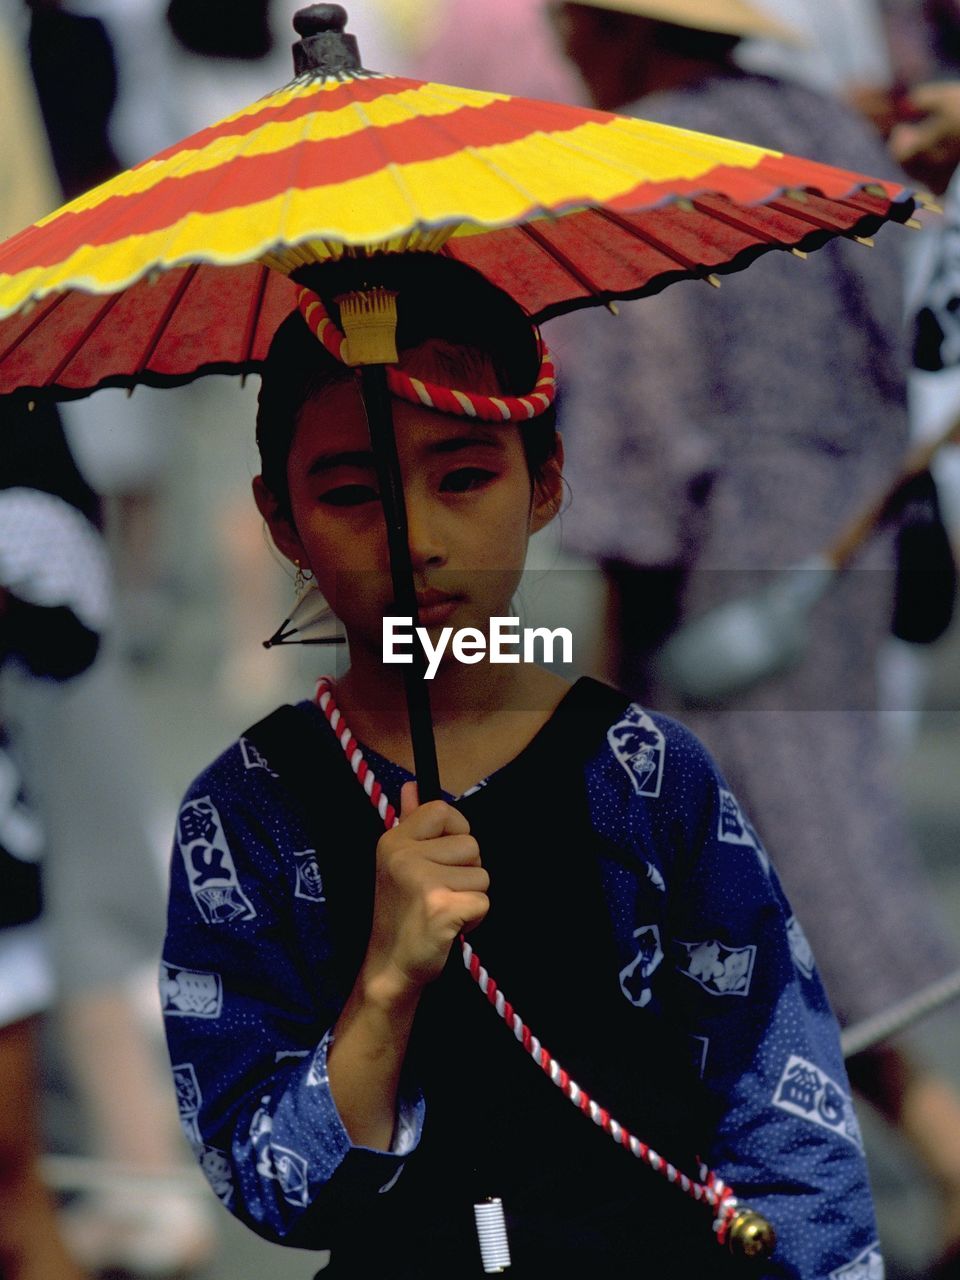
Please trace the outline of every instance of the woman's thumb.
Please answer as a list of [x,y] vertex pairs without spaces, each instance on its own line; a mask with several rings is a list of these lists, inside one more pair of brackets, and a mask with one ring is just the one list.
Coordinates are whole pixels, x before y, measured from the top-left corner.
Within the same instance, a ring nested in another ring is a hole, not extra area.
[[410,781],[403,784],[400,798],[401,802],[400,811],[400,816],[401,820],[409,815],[419,807],[419,803],[418,790],[416,781]]

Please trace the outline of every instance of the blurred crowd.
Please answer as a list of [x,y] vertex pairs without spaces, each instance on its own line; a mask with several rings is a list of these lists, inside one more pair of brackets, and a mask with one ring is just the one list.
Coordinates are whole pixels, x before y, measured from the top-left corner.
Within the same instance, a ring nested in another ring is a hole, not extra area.
[[[822,568],[842,528],[895,482],[910,443],[940,437],[960,415],[960,4],[952,0],[751,0],[747,3],[622,0],[356,0],[347,8],[367,66],[453,84],[586,104],[741,139],[886,178],[906,171],[943,200],[944,214],[913,235],[887,229],[874,252],[844,240],[800,263],[774,253],[715,292],[694,281],[607,315],[585,312],[551,326],[566,382],[561,411],[573,501],[543,563],[565,568],[560,608],[595,642],[588,669],[695,725],[762,830],[814,949],[841,1024],[851,1026],[958,969],[958,936],[933,903],[903,812],[898,763],[923,700],[929,651],[950,629],[960,522],[960,451],[946,446],[898,494],[882,527],[863,540],[847,572],[812,595],[783,652],[753,683],[696,698],[661,658],[698,618]],[[262,651],[292,595],[291,580],[270,558],[249,495],[255,391],[216,376],[176,390],[104,391],[58,409],[4,408],[0,445],[0,1279],[31,1280],[202,1275],[216,1249],[216,1220],[182,1175],[186,1153],[158,1048],[154,978],[162,931],[163,871],[177,793],[202,759],[279,700],[309,693],[312,660]],[[293,0],[0,0],[0,237],[288,80]],[[930,1275],[960,1275],[960,1097],[904,1036],[850,1060],[851,1081],[909,1145],[939,1197],[941,1239],[929,1249]],[[51,1146],[83,1158],[58,1166],[38,1162]],[[202,688],[208,710],[201,719],[191,707]]]

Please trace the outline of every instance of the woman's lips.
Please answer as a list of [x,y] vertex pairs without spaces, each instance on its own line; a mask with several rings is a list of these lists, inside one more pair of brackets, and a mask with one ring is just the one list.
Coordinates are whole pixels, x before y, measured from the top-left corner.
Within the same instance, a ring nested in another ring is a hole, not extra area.
[[437,591],[428,591],[421,593],[417,593],[417,604],[420,625],[427,627],[441,626],[448,621],[462,601],[461,597]]

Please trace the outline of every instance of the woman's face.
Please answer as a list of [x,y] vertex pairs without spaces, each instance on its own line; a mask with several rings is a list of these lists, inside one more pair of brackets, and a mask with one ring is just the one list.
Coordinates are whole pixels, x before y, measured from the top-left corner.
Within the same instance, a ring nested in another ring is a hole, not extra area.
[[[529,536],[550,521],[560,501],[560,460],[549,464],[533,493],[518,426],[512,424],[494,425],[435,412],[396,399],[393,403],[396,439],[404,486],[410,548],[422,625],[429,629],[477,627],[486,632],[490,616],[507,614],[524,565]],[[320,591],[346,627],[351,644],[382,654],[382,617],[395,612],[379,487],[362,402],[355,381],[337,383],[307,402],[300,414],[287,465],[292,526],[258,501],[283,554],[313,570]]]

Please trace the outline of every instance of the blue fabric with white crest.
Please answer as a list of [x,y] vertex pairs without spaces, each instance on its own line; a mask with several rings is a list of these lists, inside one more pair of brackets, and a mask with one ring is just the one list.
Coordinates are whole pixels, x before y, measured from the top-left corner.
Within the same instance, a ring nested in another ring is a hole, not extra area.
[[[806,941],[756,834],[700,743],[675,722],[626,705],[581,769],[588,819],[596,835],[602,900],[615,969],[610,979],[652,1053],[671,1036],[686,1045],[693,1085],[721,1118],[700,1155],[750,1205],[774,1223],[780,1243],[759,1275],[814,1280],[880,1276],[882,1268],[862,1149],[834,1023]],[[428,1105],[412,1075],[405,1083],[390,1153],[353,1147],[336,1111],[325,1066],[331,1031],[343,1002],[331,977],[335,915],[333,861],[351,853],[309,824],[298,800],[253,741],[243,737],[194,782],[180,812],[172,865],[169,922],[161,978],[161,993],[182,1126],[212,1187],[228,1209],[269,1240],[321,1248],[344,1208],[372,1207],[395,1186],[405,1165],[413,1171]],[[369,750],[366,756],[395,805],[408,773]],[[556,714],[534,742],[541,753],[569,751],[569,723]],[[473,796],[489,802],[509,777],[510,764],[459,800],[468,817]],[[576,966],[578,935],[572,928],[561,940],[560,966]],[[654,1102],[665,1114],[688,1106],[679,1086]],[[522,1058],[507,1029],[492,1015],[489,1032]],[[585,1022],[582,1033],[603,1053],[603,1028]],[[329,804],[336,806],[343,774],[330,775]],[[580,681],[566,698],[584,697],[592,681]],[[465,978],[463,1000],[484,1003]],[[301,715],[322,719],[319,709],[302,703]],[[509,997],[511,975],[494,972]],[[538,1030],[532,1012],[518,1010]]]

